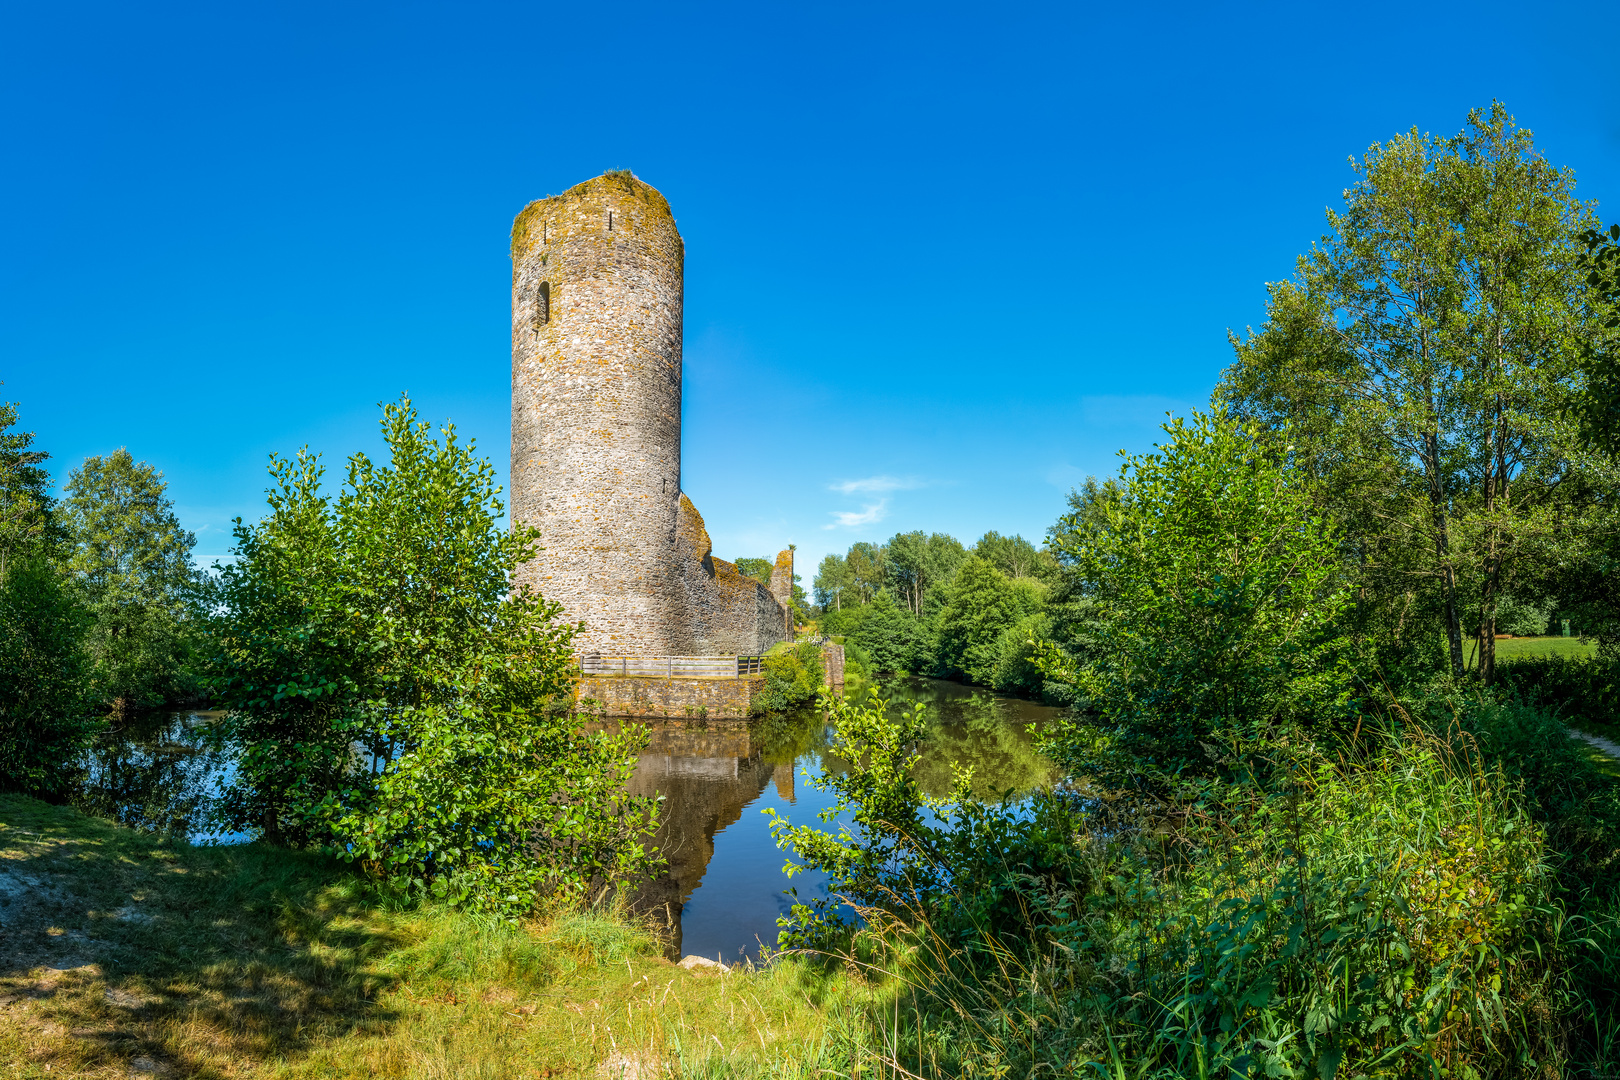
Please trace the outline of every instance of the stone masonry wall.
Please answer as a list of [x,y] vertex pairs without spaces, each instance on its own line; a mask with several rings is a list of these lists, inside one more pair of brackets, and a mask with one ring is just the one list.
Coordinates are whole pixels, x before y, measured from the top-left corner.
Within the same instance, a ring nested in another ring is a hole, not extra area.
[[684,494],[681,499],[677,531],[683,551],[683,579],[686,617],[690,630],[689,646],[692,655],[735,654],[753,655],[764,652],[784,638],[785,613],[768,588],[742,573],[735,564],[712,556],[712,545],[700,514]]
[[[658,191],[627,173],[609,173],[527,206],[514,221],[512,236],[512,520],[539,527],[541,551],[520,570],[517,581],[562,604],[568,620],[585,622],[576,650],[614,655],[705,655],[761,652],[793,633],[790,607],[725,561],[715,559],[701,518],[681,492],[682,322],[684,247],[668,203]],[[791,553],[786,587],[791,598]]]
[[772,572],[770,582],[770,591],[784,612],[785,639],[791,641],[793,637],[794,623],[792,603],[794,570],[794,552],[791,548],[778,553]]
[[842,697],[845,691],[845,654],[844,645],[829,641],[822,645],[822,660],[825,684],[834,695]]
[[667,202],[659,192],[625,172],[591,179],[559,195],[529,204],[514,222],[512,241],[512,518],[540,528],[542,551],[519,573],[519,581],[562,603],[569,619],[585,621],[580,651],[658,655],[686,653],[675,529],[680,493],[681,354],[684,247]]
[[594,699],[602,704],[602,710],[606,716],[641,718],[684,718],[742,719],[748,717],[750,703],[763,687],[764,678],[663,678],[586,676],[577,684],[577,700]]

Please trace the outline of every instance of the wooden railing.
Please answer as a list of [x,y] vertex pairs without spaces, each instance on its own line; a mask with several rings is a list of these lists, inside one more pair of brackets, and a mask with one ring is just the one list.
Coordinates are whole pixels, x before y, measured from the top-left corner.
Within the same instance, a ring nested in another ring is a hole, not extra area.
[[661,678],[692,677],[725,678],[758,675],[762,670],[764,656],[611,656],[599,654],[587,654],[581,658],[581,672],[586,676],[655,677]]

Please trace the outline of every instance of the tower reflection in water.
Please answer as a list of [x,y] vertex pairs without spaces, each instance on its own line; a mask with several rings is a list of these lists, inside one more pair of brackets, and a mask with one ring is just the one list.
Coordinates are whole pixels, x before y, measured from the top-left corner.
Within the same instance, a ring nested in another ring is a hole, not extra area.
[[[663,795],[660,826],[654,840],[669,862],[664,871],[637,894],[637,906],[667,924],[671,956],[695,954],[731,962],[776,944],[778,918],[788,912],[791,887],[805,900],[827,893],[826,876],[808,871],[789,879],[781,872],[786,856],[775,847],[763,809],[771,809],[794,822],[836,832],[838,822],[822,823],[816,815],[832,806],[833,796],[808,784],[807,776],[843,772],[848,765],[827,750],[830,728],[823,714],[807,709],[752,721],[653,721],[631,788],[638,795]],[[1059,715],[1059,709],[938,680],[903,678],[885,685],[898,704],[918,702],[926,707],[931,729],[920,749],[915,774],[925,793],[940,798],[950,793],[955,764],[972,768],[977,798],[1019,797],[1056,780],[1059,772],[1036,749],[1033,731]]]
[[671,958],[693,953],[728,962],[759,955],[762,946],[775,945],[778,920],[793,901],[784,891],[795,886],[803,897],[826,894],[825,875],[806,872],[788,880],[780,870],[785,858],[776,849],[762,811],[769,807],[803,821],[831,805],[831,796],[802,783],[796,772],[819,773],[826,734],[823,718],[808,712],[756,721],[650,721],[648,743],[629,786],[636,795],[662,795],[659,826],[652,842],[668,862],[660,874],[639,890],[633,905],[666,925]]

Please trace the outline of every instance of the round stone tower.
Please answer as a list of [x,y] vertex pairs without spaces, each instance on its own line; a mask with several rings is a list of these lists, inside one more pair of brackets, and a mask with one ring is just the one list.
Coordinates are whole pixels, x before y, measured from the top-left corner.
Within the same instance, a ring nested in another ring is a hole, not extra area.
[[688,569],[676,539],[681,489],[681,400],[684,245],[665,197],[627,172],[612,172],[528,205],[514,221],[512,236],[512,518],[540,528],[542,551],[520,571],[520,580],[564,606],[568,620],[586,623],[577,651],[638,655],[683,654],[689,646],[683,578]]

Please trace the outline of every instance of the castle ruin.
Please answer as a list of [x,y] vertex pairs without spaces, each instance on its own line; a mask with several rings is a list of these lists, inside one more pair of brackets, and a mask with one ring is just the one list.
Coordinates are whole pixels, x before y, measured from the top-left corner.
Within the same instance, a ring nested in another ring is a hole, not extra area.
[[768,588],[714,555],[702,518],[681,489],[681,423],[684,245],[669,206],[661,193],[626,172],[612,172],[526,206],[514,221],[512,236],[512,519],[540,528],[542,550],[520,570],[519,580],[564,607],[567,619],[585,623],[575,648],[584,656],[632,658],[757,655],[792,636],[792,551],[778,555]]

